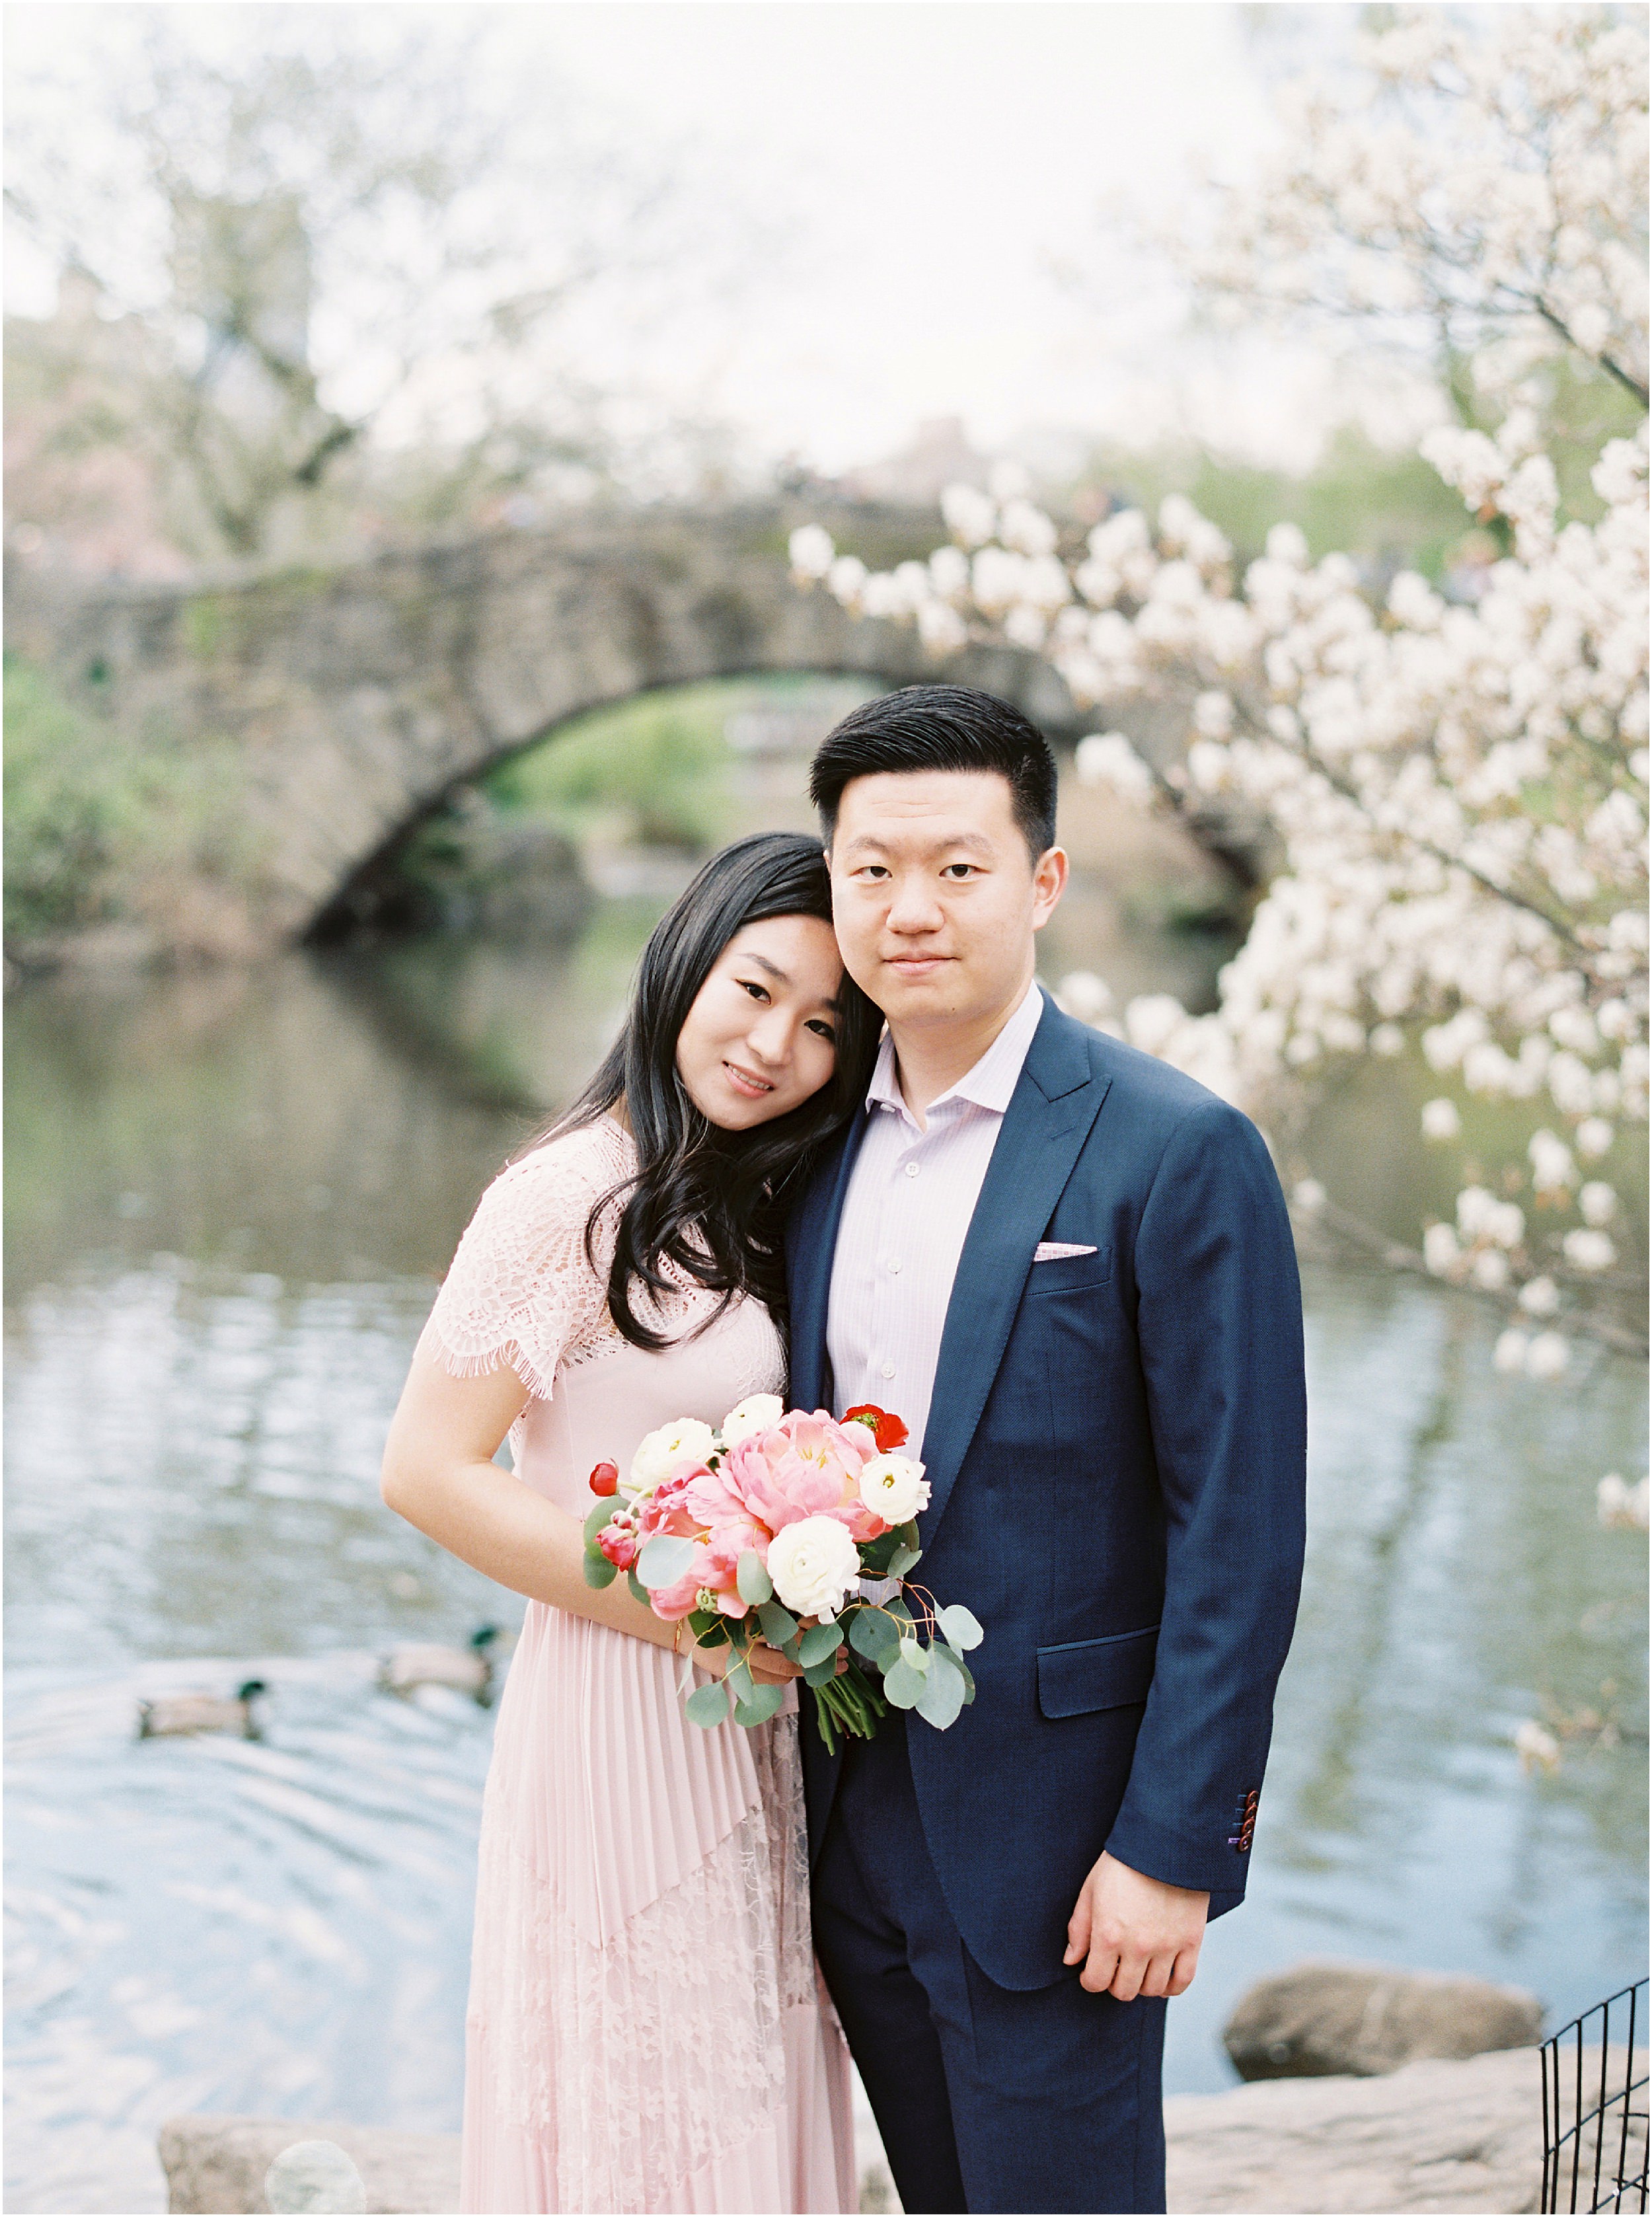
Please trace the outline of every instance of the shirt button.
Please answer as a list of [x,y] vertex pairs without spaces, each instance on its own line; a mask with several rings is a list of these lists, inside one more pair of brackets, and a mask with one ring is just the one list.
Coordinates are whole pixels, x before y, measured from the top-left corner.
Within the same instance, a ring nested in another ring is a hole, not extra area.
[[915,1161],[909,1161],[905,1166],[905,1173],[909,1178],[915,1178],[920,1173],[920,1165]]
[[895,1375],[895,1367],[892,1363],[885,1362],[881,1367],[880,1375],[886,1380],[892,1380]]
[[898,1274],[902,1267],[899,1260],[891,1258],[887,1265],[891,1273]]

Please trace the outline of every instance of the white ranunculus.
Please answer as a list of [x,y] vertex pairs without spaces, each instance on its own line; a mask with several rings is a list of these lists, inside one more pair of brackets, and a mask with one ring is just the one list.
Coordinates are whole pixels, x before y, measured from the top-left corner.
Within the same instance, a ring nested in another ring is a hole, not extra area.
[[846,1527],[835,1517],[814,1515],[785,1527],[770,1544],[766,1565],[777,1596],[785,1607],[801,1617],[833,1618],[861,1573],[859,1549]]
[[730,1449],[752,1436],[772,1428],[778,1423],[785,1411],[781,1397],[767,1393],[747,1397],[729,1411],[720,1426],[720,1435],[724,1449]]
[[683,1417],[649,1433],[637,1448],[631,1464],[629,1490],[634,1493],[651,1492],[678,1465],[690,1460],[701,1460],[713,1449],[716,1436],[712,1426],[698,1419]]
[[906,1523],[928,1506],[931,1493],[922,1463],[897,1454],[878,1455],[862,1467],[859,1482],[862,1500],[872,1512],[891,1526]]

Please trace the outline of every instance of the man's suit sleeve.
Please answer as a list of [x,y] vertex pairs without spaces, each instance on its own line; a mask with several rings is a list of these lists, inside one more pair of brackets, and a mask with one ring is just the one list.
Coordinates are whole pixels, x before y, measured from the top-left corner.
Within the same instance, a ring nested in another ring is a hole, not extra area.
[[1291,1227],[1277,1177],[1260,1133],[1240,1113],[1214,1099],[1190,1111],[1177,1126],[1161,1160],[1138,1225],[1135,1258],[1138,1339],[1166,1524],[1165,1597],[1154,1674],[1125,1799],[1106,1843],[1115,1858],[1161,1880],[1235,1899],[1243,1892],[1251,1832],[1270,1738],[1274,1688],[1291,1640],[1300,1586],[1305,1518],[1305,1399],[1300,1289]]

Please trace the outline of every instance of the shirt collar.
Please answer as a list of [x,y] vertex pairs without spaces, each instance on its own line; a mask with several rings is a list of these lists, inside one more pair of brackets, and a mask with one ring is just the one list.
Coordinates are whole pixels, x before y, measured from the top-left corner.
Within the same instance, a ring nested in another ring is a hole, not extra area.
[[[1007,1111],[1043,1012],[1042,993],[1035,981],[986,1052],[969,1071],[929,1105],[926,1117],[933,1117],[936,1108],[963,1100],[1001,1115]],[[885,1034],[866,1096],[867,1107],[889,1107],[909,1118],[910,1115],[899,1088],[892,1038]]]

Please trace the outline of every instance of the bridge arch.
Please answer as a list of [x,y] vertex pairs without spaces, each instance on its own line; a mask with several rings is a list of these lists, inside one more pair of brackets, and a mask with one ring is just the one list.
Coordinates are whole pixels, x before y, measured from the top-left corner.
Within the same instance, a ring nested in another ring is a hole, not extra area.
[[172,744],[207,746],[229,763],[256,847],[254,924],[268,941],[301,937],[452,793],[595,709],[697,681],[788,672],[861,676],[891,687],[945,676],[1011,698],[1057,740],[1071,739],[1081,727],[1067,689],[1040,658],[1010,649],[971,649],[937,664],[908,628],[851,618],[824,592],[800,593],[789,581],[786,548],[791,528],[814,515],[878,563],[928,552],[939,533],[932,514],[867,509],[810,512],[776,504],[701,513],[661,509],[591,515],[550,530],[394,552],[341,569],[237,577],[194,587],[118,585],[13,606],[14,636],[74,684],[96,670],[98,704],[133,730],[164,731]]

